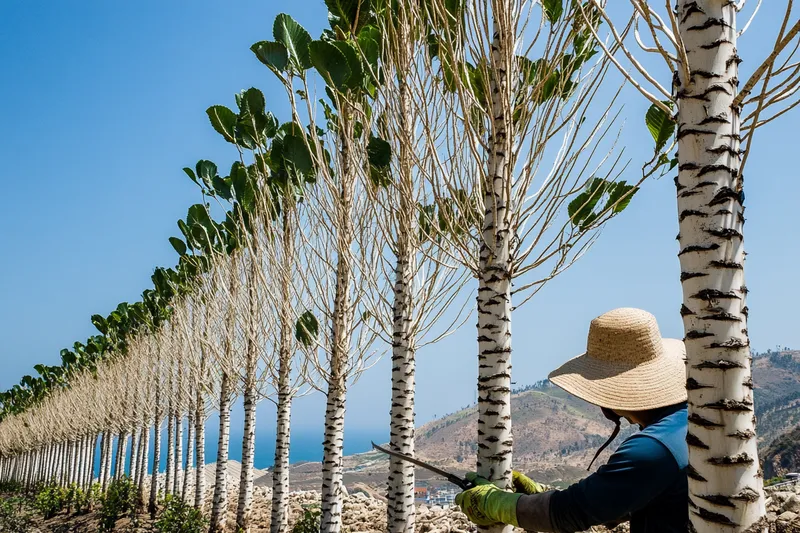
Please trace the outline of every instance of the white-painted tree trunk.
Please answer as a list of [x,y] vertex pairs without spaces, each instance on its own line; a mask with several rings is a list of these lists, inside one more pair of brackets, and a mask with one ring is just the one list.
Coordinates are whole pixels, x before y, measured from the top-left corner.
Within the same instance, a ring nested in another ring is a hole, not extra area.
[[190,409],[187,418],[187,445],[183,484],[181,491],[181,499],[185,502],[188,500],[193,479],[191,472],[194,450],[194,413]]
[[699,533],[759,531],[766,530],[763,484],[757,452],[747,317],[743,238],[744,210],[740,162],[740,110],[731,107],[738,90],[738,68],[736,14],[734,3],[723,0],[678,0],[678,17],[681,36],[686,47],[691,79],[684,79],[680,69],[676,91],[679,107],[678,117],[679,175],[676,181],[680,232],[679,236],[684,328],[687,353],[687,387],[689,391],[689,463],[690,516],[693,529]]
[[127,447],[128,436],[126,431],[124,431],[119,434],[117,444],[117,451],[115,463],[114,479],[121,479],[125,474]]
[[161,441],[162,439],[161,426],[163,422],[163,414],[160,407],[160,388],[157,383],[155,394],[156,414],[155,412],[153,441],[154,453],[154,459],[151,476],[151,483],[148,504],[148,511],[151,517],[155,517],[157,509],[158,491],[159,485],[158,481],[161,457]]
[[138,504],[143,506],[146,500],[145,487],[145,479],[148,469],[149,446],[150,440],[150,431],[148,426],[144,425],[141,430],[139,460],[139,464],[137,468],[138,472],[138,478],[136,482],[138,487]]
[[258,348],[255,343],[256,336],[257,296],[256,290],[257,276],[255,261],[251,258],[250,262],[248,286],[248,328],[245,357],[244,401],[244,421],[242,447],[242,456],[237,507],[236,526],[240,533],[250,533],[250,519],[253,497],[253,487],[255,443],[255,432],[257,397]]
[[172,397],[169,398],[166,418],[167,432],[167,453],[165,477],[164,494],[166,496],[172,493],[175,468],[175,434],[173,420],[173,414],[174,414]]
[[231,406],[230,389],[230,377],[227,372],[223,372],[220,386],[219,409],[219,432],[217,458],[215,476],[215,484],[212,505],[210,528],[210,533],[223,533],[225,529],[228,503],[228,487],[227,472],[230,435],[230,410]]
[[283,257],[281,272],[284,276],[282,286],[282,307],[280,311],[280,331],[279,362],[277,392],[278,397],[275,452],[273,468],[272,503],[271,512],[270,533],[285,533],[288,527],[287,500],[289,489],[289,465],[291,410],[293,395],[291,380],[292,358],[293,311],[290,291],[291,283],[290,277],[295,263],[295,233],[296,229],[295,218],[296,211],[293,199],[287,196],[282,213],[283,217],[282,223],[283,229],[282,249]]
[[[509,194],[511,190],[512,118],[510,110],[511,92],[507,74],[513,67],[514,28],[511,2],[507,0],[494,0],[493,5],[493,33],[490,68],[491,124],[489,139],[488,170],[483,184],[484,202],[484,213],[479,254],[479,284],[477,296],[478,333],[478,437],[477,472],[503,489],[512,489],[511,366],[511,320],[512,244],[515,240]],[[498,526],[478,529],[496,532],[511,529]]]
[[131,435],[131,443],[130,475],[131,480],[135,483],[137,478],[138,457],[141,434],[140,428],[135,428]]
[[195,508],[202,512],[204,508],[205,492],[205,409],[205,405],[202,392],[199,388],[196,393],[195,418],[195,447],[196,459],[194,503]]
[[[412,155],[406,142],[401,142],[399,151],[400,173],[398,186],[399,208],[396,212],[398,231],[395,253],[396,259],[393,301],[392,365],[391,384],[392,391],[390,414],[390,448],[407,456],[415,456],[415,340],[411,329],[414,309],[412,287],[415,255],[415,239],[417,207],[413,197],[414,185],[412,170]],[[415,474],[414,465],[390,456],[387,499],[387,528],[390,533],[414,533],[416,513],[414,500]],[[414,133],[410,121],[410,96],[407,81],[407,73],[410,68],[411,41],[408,34],[408,21],[401,21],[398,25],[401,51],[398,55],[398,72],[400,111],[394,119],[399,121],[400,130],[406,139],[411,139]]]
[[177,496],[181,495],[182,480],[183,472],[183,426],[182,415],[177,411],[174,417],[175,433],[175,448],[174,467],[173,490],[173,494]]
[[355,177],[351,167],[351,128],[341,122],[340,133],[342,166],[340,182],[337,246],[338,251],[336,279],[331,328],[330,367],[328,371],[327,396],[324,427],[321,505],[321,533],[339,533],[342,528],[343,486],[343,456],[344,422],[346,399],[346,370],[350,346],[350,336],[352,321],[351,299],[352,267],[349,255],[354,237],[352,216],[354,183]]

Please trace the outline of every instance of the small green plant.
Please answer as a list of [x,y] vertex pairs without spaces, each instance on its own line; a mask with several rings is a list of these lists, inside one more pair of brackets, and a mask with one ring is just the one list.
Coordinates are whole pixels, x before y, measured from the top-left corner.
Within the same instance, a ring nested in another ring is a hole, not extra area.
[[31,530],[32,520],[30,513],[25,507],[25,501],[24,497],[14,496],[0,500],[0,531],[10,533],[27,533]]
[[67,489],[52,484],[47,485],[40,489],[35,498],[34,503],[35,509],[46,519],[51,518],[60,512],[65,507],[67,500]]
[[20,482],[12,480],[8,480],[10,481],[0,482],[0,493],[10,493],[14,494],[23,492],[24,487]]
[[116,480],[112,481],[103,500],[99,513],[100,517],[100,531],[105,532],[113,531],[116,524],[117,520],[127,515],[135,524],[136,518],[135,510],[136,508],[136,488],[132,481],[126,476]]
[[181,499],[168,494],[164,501],[164,506],[159,515],[158,520],[154,523],[155,531],[161,533],[201,533],[205,531],[207,527],[207,521],[199,510],[188,504]]
[[297,521],[292,529],[292,533],[319,533],[320,529],[321,515],[321,511],[318,504],[312,504],[310,505],[303,506],[303,516]]

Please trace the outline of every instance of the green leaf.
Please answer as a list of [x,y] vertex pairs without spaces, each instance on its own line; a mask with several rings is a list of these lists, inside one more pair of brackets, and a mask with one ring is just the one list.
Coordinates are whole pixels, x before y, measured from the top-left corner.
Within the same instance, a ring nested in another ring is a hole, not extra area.
[[309,47],[310,51],[311,62],[328,85],[338,89],[343,90],[351,73],[347,60],[343,53],[334,45],[325,41],[313,41]]
[[175,237],[169,237],[169,241],[175,250],[178,254],[180,256],[186,255],[187,251],[186,244],[182,240]]
[[371,135],[368,145],[368,158],[370,165],[379,168],[386,168],[390,165],[392,153],[391,146],[388,142],[378,137]]
[[228,201],[232,200],[231,187],[231,182],[230,178],[222,178],[216,175],[212,180],[214,190],[218,196]]
[[629,185],[624,181],[619,181],[610,186],[609,191],[609,198],[603,210],[612,209],[613,214],[617,214],[623,211],[630,203],[634,195],[638,192],[638,188],[633,185]]
[[190,168],[188,167],[184,167],[183,170],[190,178],[192,181],[198,185],[200,185],[200,184],[196,176],[194,171]]
[[564,10],[563,7],[562,0],[542,0],[543,8],[548,19],[552,24],[556,24],[562,15]]
[[260,61],[269,68],[282,72],[287,68],[289,59],[287,48],[281,43],[269,41],[261,41],[251,45],[251,50]]
[[367,149],[370,168],[370,178],[373,184],[377,187],[385,187],[391,184],[390,165],[392,153],[390,144],[383,139],[371,135]]
[[[676,124],[668,114],[659,107],[652,103],[646,114],[645,119],[647,127],[651,134],[655,142],[655,151],[660,152],[675,132]],[[671,110],[672,106],[672,102],[666,101],[664,102]]]
[[354,46],[350,41],[334,41],[333,44],[346,58],[350,73],[346,81],[346,87],[350,89],[357,89],[364,86],[365,76],[361,59],[358,52]]
[[277,42],[283,45],[287,51],[290,60],[294,68],[298,72],[311,68],[312,64],[309,52],[309,46],[312,42],[312,38],[306,30],[289,15],[282,13],[275,18],[273,29],[273,36]]
[[224,106],[220,105],[208,107],[207,112],[212,125],[216,131],[222,135],[225,140],[231,143],[236,143],[236,130],[237,116],[231,110]]
[[297,340],[305,346],[308,347],[312,345],[318,336],[319,330],[319,323],[317,319],[311,311],[306,311],[297,320],[295,328],[295,336]]
[[285,162],[293,167],[297,171],[305,175],[309,175],[313,173],[314,167],[312,157],[304,138],[295,133],[290,133],[285,136],[283,140],[283,145],[282,156]]
[[196,171],[198,176],[209,190],[213,190],[213,179],[217,174],[217,166],[213,162],[206,160],[200,160],[196,165]]
[[584,225],[586,220],[592,216],[593,210],[604,193],[605,187],[607,182],[601,178],[594,178],[587,187],[586,190],[577,195],[575,199],[570,202],[568,206],[568,214],[573,225]]

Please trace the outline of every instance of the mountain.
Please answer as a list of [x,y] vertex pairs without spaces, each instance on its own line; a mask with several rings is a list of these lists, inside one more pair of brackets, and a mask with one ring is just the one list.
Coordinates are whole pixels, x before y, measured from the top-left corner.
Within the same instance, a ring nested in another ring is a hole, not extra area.
[[[599,409],[544,381],[514,391],[512,395],[512,411],[514,435],[514,466],[540,482],[563,487],[587,475],[587,467],[597,449],[611,434],[614,425],[604,418]],[[800,384],[800,351],[783,351],[754,354],[753,361],[755,410],[758,418],[759,446],[766,477],[800,469],[800,426]],[[477,422],[477,407],[473,405],[417,428],[416,448],[418,458],[459,474],[475,469]],[[384,490],[388,468],[388,458],[380,452],[372,451],[344,457],[344,484],[352,490],[362,486]],[[316,489],[320,483],[320,462],[294,464],[291,468],[291,484],[295,490]],[[598,459],[594,467],[601,465],[624,438],[637,430],[623,421],[623,428],[616,440]],[[426,470],[416,469],[417,479],[419,483],[440,484],[447,483]],[[271,476],[262,475],[257,481],[258,485],[271,483]]]
[[[586,469],[595,451],[610,434],[614,425],[603,417],[599,409],[569,394],[547,382],[541,382],[517,391],[512,397],[512,414],[514,434],[514,462],[516,467],[530,473],[539,481],[557,485],[570,483],[586,475]],[[780,351],[754,355],[753,362],[755,407],[758,420],[759,446],[766,463],[773,460],[771,444],[800,422],[800,351]],[[419,457],[442,466],[463,471],[475,469],[477,421],[477,406],[472,406],[417,428],[417,452]],[[636,429],[623,422],[623,430],[616,442],[620,442]],[[612,445],[601,456],[594,465],[602,464],[616,446]],[[786,452],[784,444],[782,458],[799,455]],[[779,441],[799,443],[800,439],[796,439]]]

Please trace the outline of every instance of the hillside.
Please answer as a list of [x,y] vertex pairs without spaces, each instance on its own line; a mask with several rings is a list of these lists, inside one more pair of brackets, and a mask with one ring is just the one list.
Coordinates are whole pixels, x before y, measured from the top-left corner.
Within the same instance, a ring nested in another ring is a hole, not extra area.
[[[593,454],[611,432],[613,425],[603,417],[598,409],[546,382],[542,382],[512,396],[512,413],[514,425],[514,460],[517,467],[533,473],[543,482],[560,484],[583,477]],[[772,453],[770,445],[784,433],[800,423],[800,351],[784,351],[753,355],[754,397],[758,419],[759,445],[764,454]],[[420,457],[453,468],[468,470],[475,467],[477,420],[477,407],[473,406],[422,426],[417,433],[417,449]],[[635,430],[623,422],[623,432],[618,441]],[[611,450],[607,450],[600,458],[607,457]],[[773,457],[764,455],[765,463]]]
[[[517,391],[512,396],[512,413],[514,425],[514,465],[539,481],[558,486],[564,486],[585,476],[587,467],[595,451],[611,433],[613,425],[603,417],[599,409],[544,381]],[[800,428],[789,434],[800,421],[800,350],[754,354],[754,399],[758,421],[759,443],[765,471],[797,470],[800,454]],[[475,469],[477,410],[472,406],[417,428],[417,454],[419,458],[458,473]],[[385,486],[388,464],[386,456],[378,452],[371,451],[344,457],[345,484],[348,488],[369,487],[380,489]],[[298,489],[315,489],[320,484],[320,463],[294,464],[291,469],[291,484]],[[427,471],[417,468],[417,479],[422,482],[444,483]],[[623,429],[617,443],[636,430],[623,421]],[[595,467],[603,463],[616,447],[612,445],[602,454]],[[270,485],[272,476],[260,475],[256,485]]]

